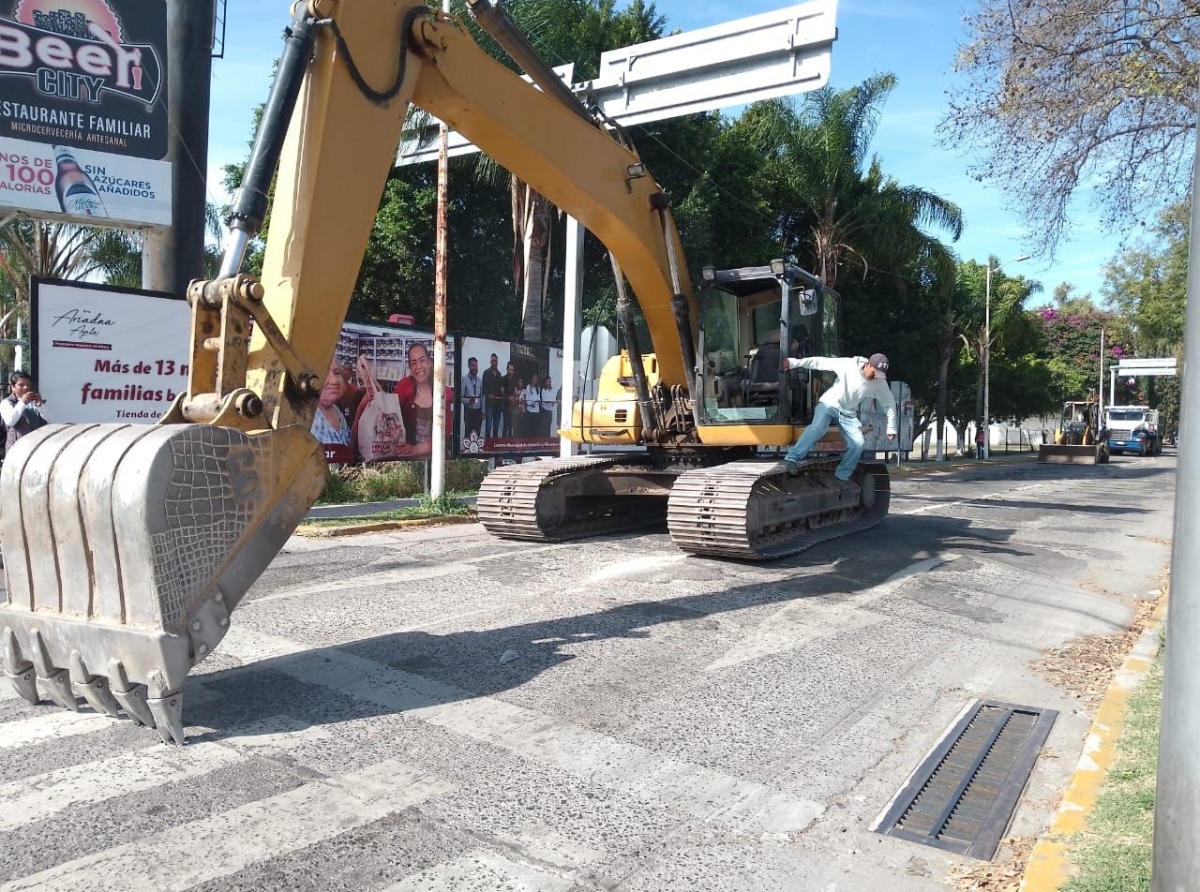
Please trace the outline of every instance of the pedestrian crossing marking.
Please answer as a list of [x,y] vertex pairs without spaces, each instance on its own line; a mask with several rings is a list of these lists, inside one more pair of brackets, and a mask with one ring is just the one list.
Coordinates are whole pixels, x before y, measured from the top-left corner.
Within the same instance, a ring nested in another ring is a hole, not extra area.
[[50,817],[72,807],[89,805],[201,776],[246,761],[248,756],[264,750],[283,751],[297,748],[307,741],[331,738],[329,731],[319,726],[306,727],[300,720],[289,716],[272,716],[221,732],[214,732],[216,739],[181,748],[160,743],[148,748],[63,768],[0,785],[0,801],[5,804],[0,816],[0,832],[8,832]]
[[0,892],[179,892],[327,840],[455,789],[450,783],[400,762],[386,760],[348,774],[308,783],[303,786],[100,852],[89,855],[0,886]]

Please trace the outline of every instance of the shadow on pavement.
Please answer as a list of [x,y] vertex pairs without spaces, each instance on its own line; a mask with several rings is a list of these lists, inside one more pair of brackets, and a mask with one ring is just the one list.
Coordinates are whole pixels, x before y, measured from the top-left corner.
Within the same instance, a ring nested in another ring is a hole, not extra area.
[[[184,697],[187,722],[224,730],[280,711],[310,724],[336,724],[359,717],[380,715],[503,693],[576,658],[574,650],[605,640],[649,637],[654,628],[667,624],[703,624],[725,612],[820,599],[840,602],[880,584],[917,562],[951,549],[963,554],[1026,556],[1032,553],[1007,544],[1015,530],[1000,528],[975,528],[968,518],[906,517],[901,525],[893,519],[871,531],[824,543],[811,551],[765,566],[795,570],[795,574],[781,579],[764,574],[763,580],[690,596],[620,603],[599,611],[489,629],[447,632],[403,631],[267,659],[250,665],[189,678]],[[336,688],[361,682],[366,691],[382,683],[400,693],[384,698],[388,705],[343,693]],[[223,696],[203,698],[194,708],[188,707],[187,689],[199,686]],[[620,596],[622,580],[587,583],[588,587]],[[679,574],[679,567],[711,559],[693,558],[660,572]],[[520,658],[501,666],[499,657],[512,649]],[[191,739],[198,741],[222,736],[219,730]],[[740,571],[753,573],[754,564],[738,564]],[[368,590],[348,597],[371,598]],[[328,688],[320,678],[329,671]],[[358,678],[354,667],[370,677]]]

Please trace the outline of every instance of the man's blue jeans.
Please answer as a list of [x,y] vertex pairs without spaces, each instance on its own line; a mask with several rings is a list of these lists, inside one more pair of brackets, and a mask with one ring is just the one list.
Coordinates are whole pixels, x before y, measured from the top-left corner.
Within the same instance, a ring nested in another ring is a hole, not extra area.
[[848,481],[861,456],[864,444],[860,420],[856,414],[836,410],[823,403],[818,403],[813,419],[798,440],[788,451],[785,457],[787,461],[798,462],[805,458],[812,448],[826,433],[831,423],[836,422],[846,444],[842,459],[835,472],[835,476],[841,481]]

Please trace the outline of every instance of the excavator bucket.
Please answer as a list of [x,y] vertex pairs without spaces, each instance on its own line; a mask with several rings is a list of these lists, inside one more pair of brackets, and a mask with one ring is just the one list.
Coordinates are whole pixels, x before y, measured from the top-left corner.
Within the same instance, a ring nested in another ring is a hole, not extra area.
[[43,694],[64,708],[77,710],[80,695],[96,710],[156,726],[165,741],[183,742],[182,689],[187,672],[214,650],[226,632],[232,610],[277,553],[320,492],[325,477],[324,460],[317,442],[299,426],[247,434],[233,428],[200,424],[133,425],[113,424],[54,424],[21,438],[9,453],[0,474],[0,546],[4,558],[5,598],[0,604],[0,623],[5,671],[21,697],[35,704]]

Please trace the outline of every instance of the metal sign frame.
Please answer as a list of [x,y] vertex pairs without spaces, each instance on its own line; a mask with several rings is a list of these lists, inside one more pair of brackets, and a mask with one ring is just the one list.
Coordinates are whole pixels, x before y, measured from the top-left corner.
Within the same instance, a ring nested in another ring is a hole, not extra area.
[[[836,18],[837,0],[811,0],[805,3],[602,53],[598,78],[571,87],[586,107],[598,109],[608,118],[625,127],[815,90],[829,83],[833,42],[837,39]],[[413,137],[403,140],[397,159],[397,167],[437,160],[437,119],[429,119]],[[451,156],[471,154],[479,149],[451,130],[448,151]],[[570,84],[573,65],[554,68]]]

